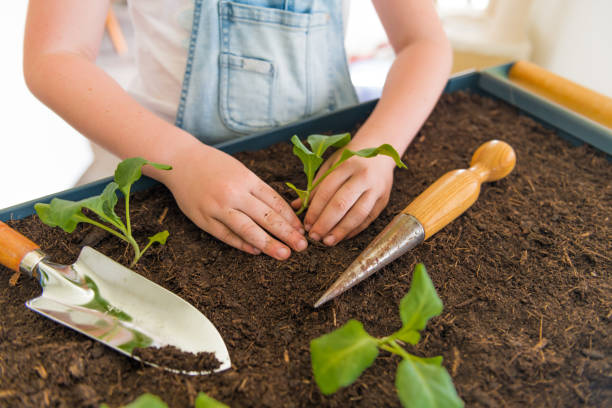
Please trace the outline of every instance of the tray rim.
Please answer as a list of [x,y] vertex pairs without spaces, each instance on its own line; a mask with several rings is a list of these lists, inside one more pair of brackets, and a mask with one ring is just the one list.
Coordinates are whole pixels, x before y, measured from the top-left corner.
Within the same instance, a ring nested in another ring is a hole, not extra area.
[[555,102],[542,97],[531,91],[511,81],[507,75],[514,62],[485,69],[479,72],[478,87],[498,98],[518,108],[522,111],[535,118],[540,122],[558,130],[560,136],[575,144],[586,143],[604,152],[610,157],[612,153],[612,129]]
[[[599,150],[607,153],[609,160],[612,154],[612,132],[603,132],[592,124],[598,124],[557,105],[533,95],[523,95],[525,91],[517,87],[507,79],[507,73],[513,62],[478,71],[470,70],[458,73],[449,78],[443,92],[448,93],[463,90],[467,90],[505,101],[517,107],[521,112],[554,129],[557,135],[575,144],[586,142]],[[333,112],[298,121],[273,130],[258,133],[235,140],[218,144],[213,146],[230,154],[245,151],[261,149],[278,142],[287,141],[295,134],[301,136],[324,131],[340,132],[352,127],[361,120],[365,120],[379,101],[375,99]],[[105,186],[111,181],[113,177],[107,177],[86,184],[61,191],[8,207],[0,210],[0,221],[17,220],[34,214],[34,203],[48,203],[54,198],[77,200],[101,193]],[[133,187],[133,191],[140,191],[161,184],[144,175]]]

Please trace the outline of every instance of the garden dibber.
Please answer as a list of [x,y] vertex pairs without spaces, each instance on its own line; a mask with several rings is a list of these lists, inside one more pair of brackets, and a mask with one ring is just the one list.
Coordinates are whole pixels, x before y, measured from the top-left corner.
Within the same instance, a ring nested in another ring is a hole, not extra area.
[[322,296],[315,304],[316,308],[339,295],[393,261],[430,237],[460,215],[472,205],[479,196],[481,183],[495,181],[507,176],[513,169],[516,161],[516,155],[511,146],[502,141],[492,140],[483,144],[475,151],[470,164],[470,168],[451,171],[443,175],[422,193],[388,224]]

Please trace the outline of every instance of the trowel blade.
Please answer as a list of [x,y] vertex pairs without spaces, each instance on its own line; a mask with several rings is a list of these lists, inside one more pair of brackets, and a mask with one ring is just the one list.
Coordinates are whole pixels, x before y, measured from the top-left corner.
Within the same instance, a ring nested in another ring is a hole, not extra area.
[[[174,346],[183,351],[193,353],[204,352],[213,353],[221,365],[213,371],[221,371],[231,367],[230,357],[224,342],[214,325],[198,310],[180,297],[89,247],[84,247],[74,265],[58,265],[43,260],[39,265],[40,281],[43,288],[43,295],[25,303],[29,308],[47,317],[93,338],[122,353],[132,357],[132,350],[136,347],[162,347],[168,345]],[[172,371],[196,375],[210,372],[185,371],[175,370],[170,367],[162,367]]]

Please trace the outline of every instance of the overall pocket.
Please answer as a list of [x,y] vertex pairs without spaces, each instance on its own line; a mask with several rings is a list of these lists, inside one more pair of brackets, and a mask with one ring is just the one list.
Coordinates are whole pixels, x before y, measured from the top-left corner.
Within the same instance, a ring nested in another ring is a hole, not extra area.
[[274,127],[328,110],[332,105],[329,81],[329,49],[327,42],[329,15],[323,12],[298,12],[227,1],[219,1],[220,23],[220,57],[219,106],[222,122],[231,130],[242,133],[250,133]]

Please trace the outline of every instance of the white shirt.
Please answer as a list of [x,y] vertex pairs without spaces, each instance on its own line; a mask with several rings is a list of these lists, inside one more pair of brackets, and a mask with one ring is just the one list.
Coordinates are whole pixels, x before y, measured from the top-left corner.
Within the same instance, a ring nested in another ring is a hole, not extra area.
[[141,104],[173,124],[176,115],[185,68],[192,25],[194,4],[193,0],[129,0],[128,4],[135,35],[135,55],[137,76],[127,89]]

